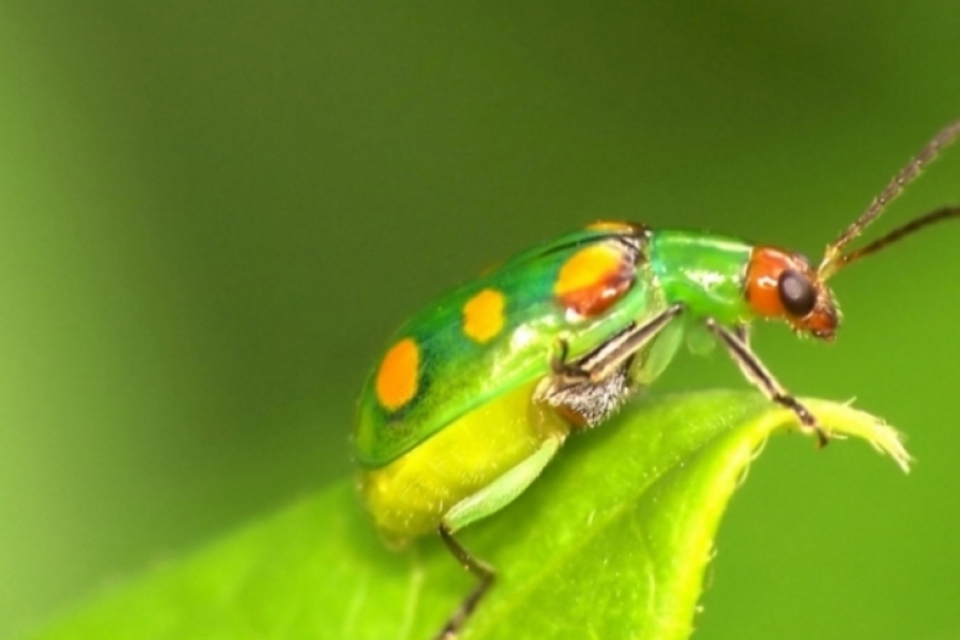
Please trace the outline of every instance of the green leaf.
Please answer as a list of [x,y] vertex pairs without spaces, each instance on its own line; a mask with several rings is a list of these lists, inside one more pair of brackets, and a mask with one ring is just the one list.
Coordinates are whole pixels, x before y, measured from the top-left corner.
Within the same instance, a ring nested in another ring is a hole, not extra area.
[[[774,432],[796,429],[792,415],[753,393],[722,391],[647,399],[603,428],[571,438],[561,454],[527,493],[503,512],[463,532],[462,543],[498,567],[500,578],[467,627],[463,640],[582,638],[685,639],[691,632],[705,568],[711,557],[714,537],[724,507],[765,440]],[[159,569],[136,584],[111,593],[37,637],[45,640],[135,638],[153,639],[430,639],[473,583],[433,536],[398,554],[384,548],[356,503],[351,483],[341,483],[174,566]],[[870,416],[843,405],[805,399],[807,405],[834,434],[862,437],[906,470],[909,458],[895,431]]]

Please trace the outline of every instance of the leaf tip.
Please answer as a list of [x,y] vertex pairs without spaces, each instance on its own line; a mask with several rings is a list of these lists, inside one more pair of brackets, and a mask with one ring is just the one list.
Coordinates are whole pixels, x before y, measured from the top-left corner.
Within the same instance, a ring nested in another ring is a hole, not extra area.
[[877,451],[890,457],[904,473],[909,473],[911,464],[914,460],[906,448],[904,435],[880,418],[852,407],[852,400],[842,403],[811,399],[805,401],[829,428],[831,437],[853,436],[865,440]]

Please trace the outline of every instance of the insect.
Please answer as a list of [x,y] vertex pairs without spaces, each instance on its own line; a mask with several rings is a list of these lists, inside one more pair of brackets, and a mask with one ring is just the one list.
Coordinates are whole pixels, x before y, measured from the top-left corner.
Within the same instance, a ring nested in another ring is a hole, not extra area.
[[398,543],[435,531],[456,559],[479,580],[436,637],[443,640],[455,638],[496,577],[492,567],[470,554],[454,536],[457,531],[506,507],[536,479],[569,434],[601,425],[640,389],[652,383],[672,360],[686,332],[705,330],[723,344],[746,378],[774,402],[793,410],[803,428],[815,434],[821,447],[829,437],[814,415],[781,385],[750,348],[749,327],[757,319],[782,319],[797,333],[832,341],[841,317],[826,281],[846,266],[932,224],[960,216],[959,206],[948,206],[919,217],[859,249],[844,250],[937,155],[960,135],[960,120],[941,130],[891,181],[860,216],[830,245],[816,268],[800,253],[717,235],[650,228],[638,223],[600,222],[527,251],[432,303],[399,329],[362,390],[354,436],[362,499],[383,536]]

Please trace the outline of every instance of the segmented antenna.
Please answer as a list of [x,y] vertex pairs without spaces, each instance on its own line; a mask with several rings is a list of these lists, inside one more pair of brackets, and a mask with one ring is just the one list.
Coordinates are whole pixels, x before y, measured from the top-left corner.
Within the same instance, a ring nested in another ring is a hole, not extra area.
[[880,215],[889,203],[899,195],[909,183],[918,177],[925,167],[935,159],[941,151],[956,141],[960,134],[960,121],[956,121],[943,129],[921,149],[919,153],[900,171],[872,201],[864,213],[847,228],[836,241],[826,247],[824,257],[818,269],[820,279],[825,280],[832,276],[840,267],[877,250],[929,224],[952,217],[957,214],[945,215],[943,211],[935,212],[907,224],[861,250],[850,254],[846,257],[841,255],[844,247],[862,233],[864,229]]
[[838,257],[834,268],[834,272],[851,263],[875,252],[897,241],[930,225],[953,218],[960,218],[960,206],[948,206],[933,211],[917,218],[897,228],[880,238],[861,248],[849,252]]

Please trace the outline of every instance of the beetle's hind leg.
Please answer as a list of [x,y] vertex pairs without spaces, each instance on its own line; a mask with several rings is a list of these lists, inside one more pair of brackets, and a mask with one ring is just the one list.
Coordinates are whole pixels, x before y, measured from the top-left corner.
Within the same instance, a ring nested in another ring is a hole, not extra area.
[[474,557],[454,538],[453,534],[468,525],[497,512],[512,502],[534,481],[560,448],[563,437],[549,437],[533,454],[503,474],[487,486],[453,506],[443,519],[438,530],[440,537],[457,561],[480,581],[464,600],[437,636],[435,640],[454,640],[461,629],[494,581],[496,572],[490,565]]
[[441,525],[438,530],[440,536],[445,545],[460,564],[478,579],[478,583],[450,618],[436,637],[436,640],[454,640],[480,601],[496,579],[496,573],[492,566],[476,558],[458,542],[446,525]]
[[722,342],[747,379],[761,390],[773,401],[793,411],[797,416],[803,426],[814,431],[818,440],[818,447],[823,447],[829,442],[829,438],[812,413],[782,386],[751,350],[739,333],[731,331],[712,318],[707,318],[706,325]]

